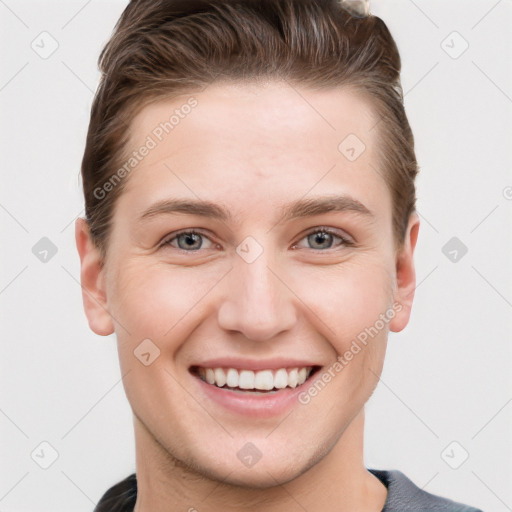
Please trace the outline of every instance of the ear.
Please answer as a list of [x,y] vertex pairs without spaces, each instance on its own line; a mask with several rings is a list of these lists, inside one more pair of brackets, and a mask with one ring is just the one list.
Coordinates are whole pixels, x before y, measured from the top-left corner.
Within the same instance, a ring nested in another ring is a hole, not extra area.
[[397,313],[389,323],[389,330],[395,332],[399,332],[405,328],[409,321],[416,285],[416,280],[414,262],[413,256],[418,236],[420,222],[419,217],[415,211],[410,216],[403,246],[396,256],[396,287],[394,293],[394,304],[400,304],[401,308],[395,308]]
[[100,252],[94,244],[90,236],[89,226],[85,218],[78,218],[75,223],[75,239],[78,252],[80,257],[81,267],[80,277],[82,289],[82,297],[86,316],[88,320],[89,326],[94,333],[104,336],[111,335],[114,331],[114,325],[110,314],[107,308],[107,299],[105,287],[104,268],[101,262]]

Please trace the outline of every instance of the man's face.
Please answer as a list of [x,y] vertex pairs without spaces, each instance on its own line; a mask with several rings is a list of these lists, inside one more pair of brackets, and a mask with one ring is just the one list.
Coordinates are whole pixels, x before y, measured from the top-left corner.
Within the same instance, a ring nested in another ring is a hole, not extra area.
[[[327,456],[373,392],[381,371],[389,328],[407,323],[409,309],[396,304],[397,269],[392,227],[391,195],[383,179],[376,146],[377,118],[368,104],[350,90],[310,91],[274,83],[263,86],[212,85],[196,94],[193,108],[183,108],[190,96],[158,102],[143,109],[132,123],[130,151],[150,147],[128,176],[126,186],[115,207],[107,264],[104,270],[106,302],[115,329],[126,393],[135,416],[136,431],[150,456],[173,459],[215,479],[238,484],[263,487],[293,479]],[[186,206],[174,211],[149,210],[162,201],[190,203],[206,202],[216,210]],[[164,124],[177,110],[171,129]]]

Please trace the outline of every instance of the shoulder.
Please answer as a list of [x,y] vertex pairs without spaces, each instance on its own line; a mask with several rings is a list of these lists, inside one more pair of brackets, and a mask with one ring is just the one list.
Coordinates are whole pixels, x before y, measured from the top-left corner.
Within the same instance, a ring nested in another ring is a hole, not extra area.
[[93,512],[133,512],[137,496],[137,485],[136,474],[134,473],[112,487],[106,491],[96,506]]
[[388,488],[388,496],[384,508],[381,512],[482,512],[481,510],[438,496],[436,496],[421,489],[402,473],[396,470],[383,470],[367,469],[373,474]]

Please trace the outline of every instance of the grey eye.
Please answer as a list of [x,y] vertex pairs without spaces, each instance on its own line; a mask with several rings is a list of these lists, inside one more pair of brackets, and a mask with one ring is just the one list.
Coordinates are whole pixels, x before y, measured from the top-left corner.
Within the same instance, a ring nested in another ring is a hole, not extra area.
[[318,228],[306,235],[292,248],[320,250],[324,250],[338,247],[343,248],[354,245],[350,239],[334,231],[330,228]]
[[[318,231],[307,236],[308,242],[313,249],[326,249],[330,248],[333,244],[333,234],[323,231]],[[317,244],[320,246],[315,246]]]
[[202,244],[202,238],[200,234],[194,233],[183,233],[175,237],[178,242],[178,248],[186,250],[197,250],[201,248]]

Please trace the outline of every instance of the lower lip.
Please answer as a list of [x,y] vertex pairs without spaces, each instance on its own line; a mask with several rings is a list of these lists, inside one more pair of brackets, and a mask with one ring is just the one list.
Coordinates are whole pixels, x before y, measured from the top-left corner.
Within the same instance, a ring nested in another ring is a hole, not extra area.
[[301,385],[294,388],[285,388],[276,392],[258,395],[235,391],[209,384],[198,377],[194,376],[200,388],[201,392],[205,394],[208,399],[233,412],[250,417],[261,418],[277,416],[284,413],[295,404],[298,404],[298,395],[310,386],[310,377]]

